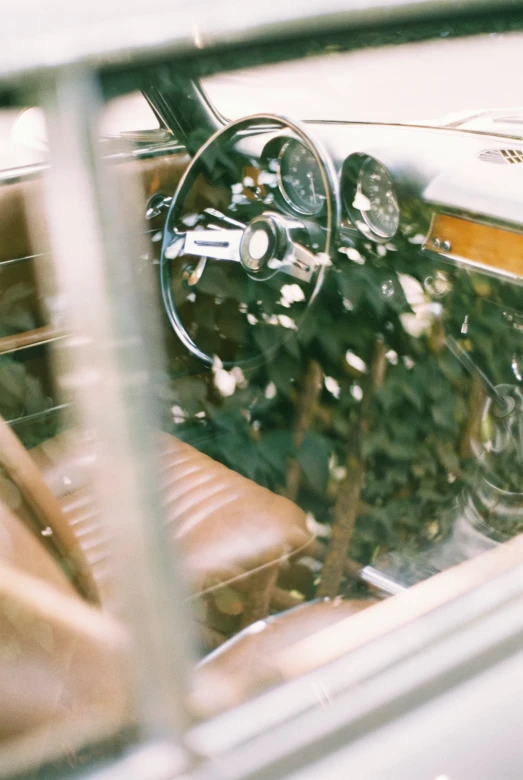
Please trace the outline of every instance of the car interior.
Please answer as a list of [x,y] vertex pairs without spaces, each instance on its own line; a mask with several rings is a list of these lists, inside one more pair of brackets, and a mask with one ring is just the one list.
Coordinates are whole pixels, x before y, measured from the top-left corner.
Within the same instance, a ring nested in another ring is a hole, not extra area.
[[[523,356],[521,177],[523,138],[516,110],[499,111],[504,130],[463,128],[461,122],[389,121],[292,118],[264,109],[225,120],[211,98],[217,83],[234,87],[276,57],[262,48],[234,60],[205,54],[190,66],[149,67],[114,86],[108,76],[104,96],[122,130],[99,131],[101,155],[115,174],[122,203],[135,180],[140,184],[139,212],[133,212],[131,236],[145,248],[136,261],[153,272],[165,364],[154,381],[163,427],[155,433],[167,533],[179,549],[199,656],[190,680],[190,700],[195,719],[213,716],[282,681],[315,669],[500,576],[522,560]],[[56,380],[61,345],[68,337],[43,218],[46,144],[41,115],[18,126],[15,151],[22,163],[2,170],[0,221],[0,525],[3,673],[0,725],[4,770],[67,755],[72,766],[81,761],[81,748],[133,728],[133,716],[126,670],[130,644],[119,619],[110,547],[93,485],[98,453],[96,436],[75,420],[74,396]],[[339,35],[294,43],[284,54],[291,63],[351,54],[352,46]],[[137,105],[138,115],[154,117],[150,127],[139,127],[131,115]],[[517,29],[502,32],[521,41]]]

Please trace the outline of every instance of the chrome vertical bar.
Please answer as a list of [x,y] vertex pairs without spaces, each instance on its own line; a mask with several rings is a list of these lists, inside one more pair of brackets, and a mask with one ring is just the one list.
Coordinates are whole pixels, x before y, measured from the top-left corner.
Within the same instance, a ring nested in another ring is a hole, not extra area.
[[172,541],[166,538],[159,489],[159,468],[153,434],[158,425],[153,394],[154,367],[151,363],[155,314],[141,295],[148,267],[141,268],[138,281],[135,252],[125,236],[132,232],[122,217],[122,204],[113,182],[114,171],[100,160],[96,121],[102,108],[95,74],[84,67],[62,68],[41,89],[41,101],[45,108],[50,146],[50,165],[45,181],[50,240],[66,316],[73,335],[64,342],[61,362],[67,367],[63,386],[74,393],[85,432],[98,444],[97,492],[105,528],[110,532],[119,610],[131,629],[131,671],[136,690],[136,705],[141,738],[181,745],[187,718],[183,705],[191,656],[190,625],[186,613],[186,595]]

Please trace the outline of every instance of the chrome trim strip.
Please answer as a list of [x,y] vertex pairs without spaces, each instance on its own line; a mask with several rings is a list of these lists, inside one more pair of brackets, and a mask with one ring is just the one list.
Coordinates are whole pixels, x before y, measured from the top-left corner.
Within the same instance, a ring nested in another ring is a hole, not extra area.
[[48,256],[48,253],[39,253],[20,257],[17,257],[5,260],[0,260],[0,270],[5,266],[33,260],[44,257]]
[[[63,333],[59,334],[56,334],[35,342],[16,346],[13,348],[6,349],[2,347],[2,343],[3,339],[0,338],[0,355],[11,354],[22,351],[39,347],[63,339],[68,334]],[[23,336],[23,333],[19,334]]]
[[[120,152],[107,155],[103,159],[120,162],[135,160],[148,159],[156,157],[168,156],[179,153],[186,152],[185,146],[177,141],[173,141],[165,145],[160,146],[156,145],[143,148],[133,149],[127,152]],[[49,167],[47,163],[25,166],[21,166],[4,170],[0,170],[0,186],[32,179],[41,176]]]
[[[31,255],[7,259],[8,260],[0,260],[0,271],[5,266],[22,262],[28,261],[35,260],[40,258],[49,257],[48,251],[43,253],[38,253]],[[128,235],[144,236],[153,235],[158,232],[158,229],[149,229],[144,231],[140,231],[135,234],[130,234]]]
[[30,422],[51,414],[60,412],[73,407],[72,403],[62,403],[38,412],[12,419],[6,421],[8,425],[13,426],[27,422]]
[[363,581],[377,588],[385,593],[392,595],[396,595],[406,590],[406,586],[402,585],[391,577],[369,565],[361,570],[360,576]]

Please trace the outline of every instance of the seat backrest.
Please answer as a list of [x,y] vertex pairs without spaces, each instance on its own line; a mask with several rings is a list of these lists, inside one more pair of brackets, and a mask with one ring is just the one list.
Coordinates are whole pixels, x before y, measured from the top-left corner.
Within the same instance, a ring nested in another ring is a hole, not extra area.
[[36,534],[44,540],[49,550],[67,569],[69,575],[81,594],[91,601],[98,602],[99,598],[97,588],[87,561],[71,530],[58,501],[45,482],[37,466],[16,435],[0,415],[0,468],[3,472],[3,479],[0,479],[0,499],[12,507],[23,522],[32,527]]
[[[277,565],[291,555],[306,549],[314,538],[307,528],[305,512],[292,502],[244,477],[186,443],[167,433],[158,433],[157,440],[159,463],[158,483],[161,490],[169,536],[176,539],[182,554],[185,574],[193,593],[201,593],[245,577],[268,566]],[[85,552],[97,582],[102,599],[110,593],[110,572],[107,563],[107,548],[92,485],[95,453],[88,441],[82,442],[80,431],[72,430],[61,433],[30,451],[30,455],[51,491],[59,500],[62,510]]]

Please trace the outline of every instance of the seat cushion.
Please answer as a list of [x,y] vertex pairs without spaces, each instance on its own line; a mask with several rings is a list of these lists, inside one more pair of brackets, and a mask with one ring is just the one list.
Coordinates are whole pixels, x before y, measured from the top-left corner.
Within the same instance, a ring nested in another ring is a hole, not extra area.
[[222,710],[236,705],[266,688],[285,679],[279,664],[279,657],[292,651],[294,645],[324,629],[340,622],[378,603],[375,599],[347,600],[337,598],[331,601],[327,599],[309,602],[290,610],[256,622],[223,644],[200,663],[195,672],[193,683],[193,703],[201,717],[210,717]]
[[[278,563],[297,551],[305,549],[313,538],[306,528],[305,513],[290,501],[245,478],[185,443],[163,432],[159,437],[162,466],[160,485],[164,492],[167,522],[182,551],[185,568],[193,592],[201,593]],[[64,514],[87,558],[102,591],[107,588],[109,575],[106,547],[91,486],[91,476],[95,461],[94,451],[73,432],[65,432],[33,449],[31,453],[49,487],[59,499]]]
[[[53,562],[45,549],[41,553],[49,561],[36,571],[31,561],[34,550],[30,543],[23,546],[19,558],[6,560],[0,554],[0,696],[0,777],[42,777],[37,769],[42,763],[67,756],[69,763],[78,752],[79,762],[84,758],[82,751],[102,740],[107,744],[108,739],[133,723],[133,700],[129,689],[128,668],[129,641],[126,632],[108,612],[85,602],[66,581],[61,582],[59,570],[51,571]],[[19,519],[15,518],[21,529],[25,530]]]

